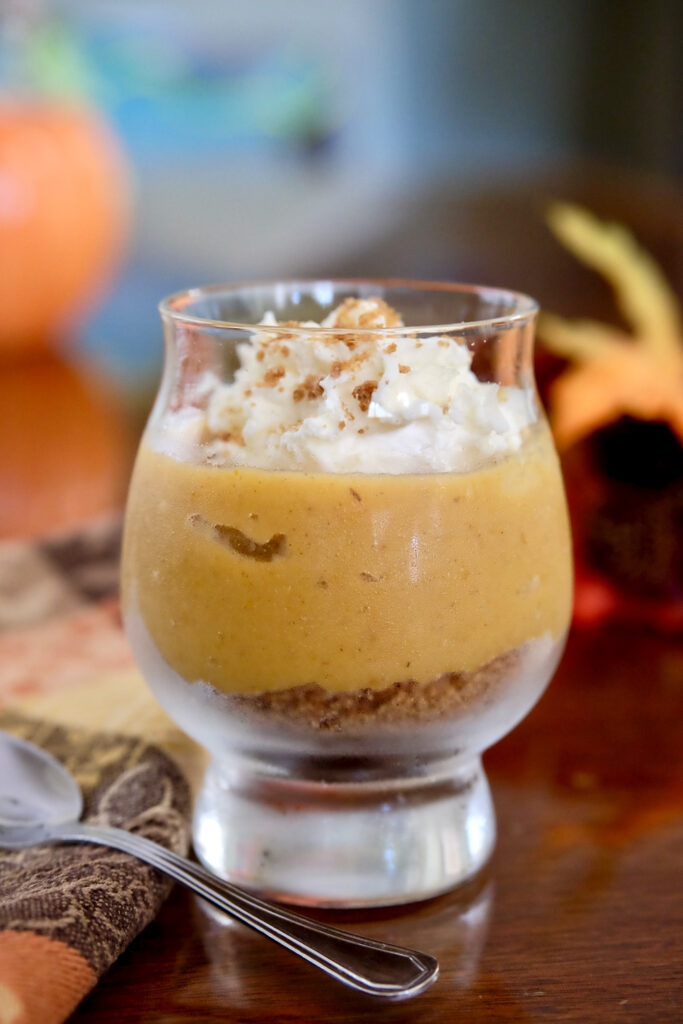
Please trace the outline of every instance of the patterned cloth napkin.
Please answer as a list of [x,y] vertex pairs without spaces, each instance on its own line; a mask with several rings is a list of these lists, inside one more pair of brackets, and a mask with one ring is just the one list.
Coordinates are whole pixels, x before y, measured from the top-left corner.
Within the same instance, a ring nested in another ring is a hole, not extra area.
[[[20,1024],[50,1024],[64,1020],[128,944],[156,915],[171,886],[168,880],[153,869],[125,853],[89,844],[69,844],[0,852],[0,1020]],[[58,727],[9,712],[0,715],[0,727],[45,748],[67,766],[81,786],[85,803],[83,820],[94,823],[128,828],[185,855],[189,846],[190,789],[183,775],[167,755],[139,739]]]
[[[203,756],[173,726],[150,695],[133,665],[121,627],[117,591],[120,528],[115,523],[98,525],[74,535],[33,544],[13,542],[0,545],[0,706],[0,727],[47,749],[67,766],[81,786],[85,804],[83,820],[130,828],[182,854],[189,848],[190,790],[185,775],[196,781],[202,772]],[[162,875],[126,854],[88,843],[0,852],[0,1024],[60,1024],[122,951],[157,913],[171,886]]]

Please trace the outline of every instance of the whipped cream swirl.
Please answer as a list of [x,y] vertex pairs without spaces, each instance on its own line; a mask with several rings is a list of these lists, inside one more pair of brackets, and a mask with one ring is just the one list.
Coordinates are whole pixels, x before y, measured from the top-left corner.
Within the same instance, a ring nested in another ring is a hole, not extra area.
[[[458,339],[409,331],[379,337],[368,330],[403,326],[397,314],[380,299],[348,299],[320,323],[278,324],[272,314],[265,315],[262,326],[282,328],[255,332],[250,341],[237,345],[239,365],[230,384],[208,375],[202,383],[207,408],[185,417],[181,432],[202,442],[203,457],[216,464],[315,472],[405,473],[469,471],[520,448],[525,430],[539,418],[533,390],[479,381],[471,368],[472,352]],[[354,329],[354,333],[315,333],[315,327]]]

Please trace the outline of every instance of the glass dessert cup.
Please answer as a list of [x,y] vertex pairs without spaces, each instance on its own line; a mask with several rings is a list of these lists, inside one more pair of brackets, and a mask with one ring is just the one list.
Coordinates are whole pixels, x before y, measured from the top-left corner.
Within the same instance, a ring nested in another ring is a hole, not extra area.
[[133,652],[152,691],[179,726],[209,751],[210,764],[194,813],[194,845],[200,860],[219,875],[273,897],[302,904],[347,907],[405,903],[439,894],[466,880],[486,863],[495,842],[495,814],[480,755],[527,714],[544,690],[561,655],[571,610],[571,542],[559,464],[534,386],[532,357],[536,303],[524,296],[498,289],[396,282],[324,281],[198,288],[161,303],[167,355],[161,387],[138,453],[126,514],[122,573],[123,617]]

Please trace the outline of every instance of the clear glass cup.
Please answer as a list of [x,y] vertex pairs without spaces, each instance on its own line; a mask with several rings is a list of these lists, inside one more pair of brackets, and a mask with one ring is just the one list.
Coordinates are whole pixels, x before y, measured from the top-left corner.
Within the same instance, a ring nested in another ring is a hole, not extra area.
[[[194,813],[194,844],[199,858],[218,874],[278,899],[320,906],[384,905],[423,899],[454,887],[485,865],[495,842],[495,815],[480,756],[530,710],[551,678],[563,649],[570,616],[572,579],[569,529],[560,468],[532,375],[535,301],[510,291],[455,285],[381,281],[305,281],[201,288],[176,295],[161,303],[167,355],[161,386],[138,453],[127,506],[122,571],[124,621],[133,652],[154,694],[180,727],[209,751],[210,765]],[[318,325],[344,301],[331,326]],[[401,327],[383,302],[402,316]]]

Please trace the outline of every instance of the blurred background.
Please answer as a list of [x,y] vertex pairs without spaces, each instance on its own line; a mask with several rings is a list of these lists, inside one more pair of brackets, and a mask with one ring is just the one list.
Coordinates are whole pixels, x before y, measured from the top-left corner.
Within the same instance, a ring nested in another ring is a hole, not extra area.
[[[563,250],[544,222],[548,202],[577,200],[602,217],[619,220],[657,257],[678,296],[683,293],[683,79],[680,56],[683,8],[673,0],[573,0],[559,5],[540,0],[346,0],[337,4],[297,0],[3,0],[0,25],[0,535],[22,537],[68,528],[94,515],[121,509],[136,441],[156,387],[163,353],[156,304],[166,293],[200,283],[297,275],[394,275],[499,284],[529,292],[547,309],[572,316],[617,317],[608,285]],[[559,367],[550,359],[538,366],[541,381]]]

